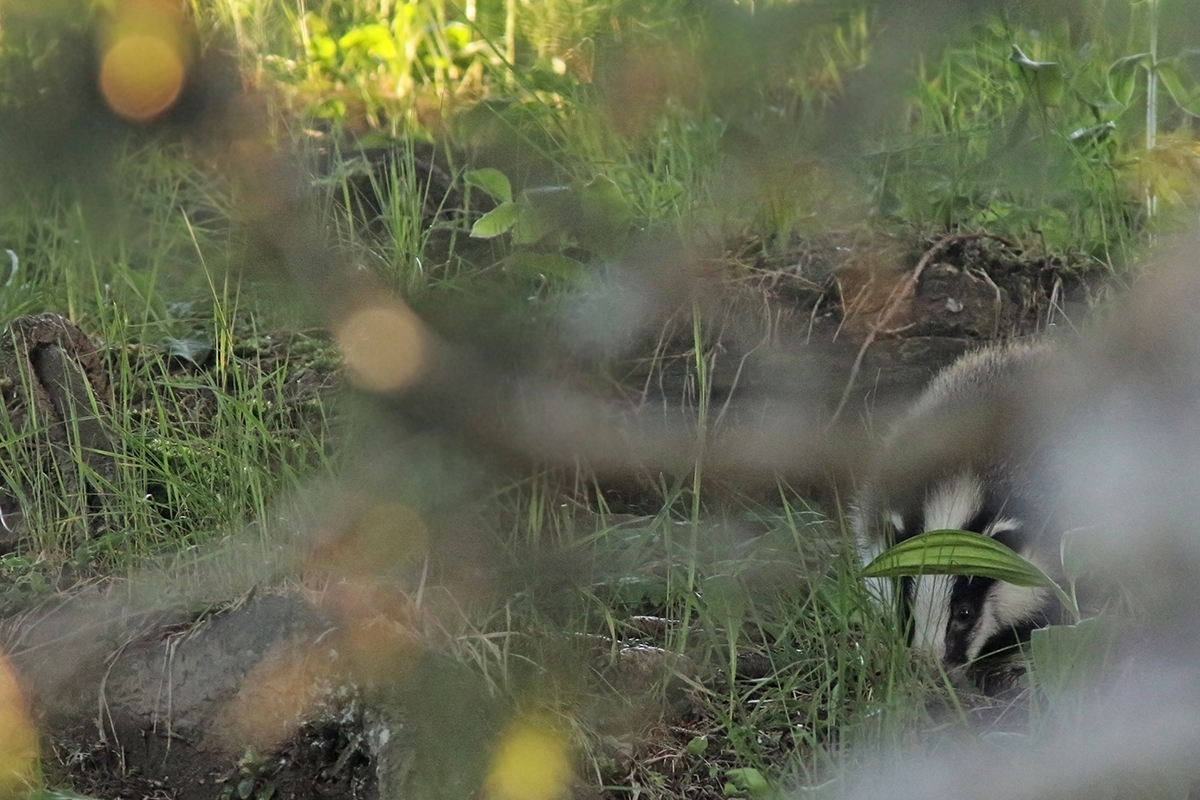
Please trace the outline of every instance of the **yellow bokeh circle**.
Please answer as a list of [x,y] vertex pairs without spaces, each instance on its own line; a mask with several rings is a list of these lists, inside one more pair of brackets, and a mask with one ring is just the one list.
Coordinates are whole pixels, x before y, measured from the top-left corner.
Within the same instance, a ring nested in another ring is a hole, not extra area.
[[28,797],[32,786],[38,781],[38,742],[37,733],[31,718],[29,705],[22,692],[15,673],[2,653],[0,653],[0,797]]
[[503,735],[491,762],[486,782],[487,800],[554,800],[564,795],[570,786],[573,771],[567,742],[554,727],[531,720],[523,720],[509,727]]
[[186,73],[183,55],[166,39],[151,34],[130,34],[116,39],[106,50],[101,63],[99,81],[102,94],[113,111],[121,117],[138,122],[148,121],[160,115],[174,104],[182,91]]

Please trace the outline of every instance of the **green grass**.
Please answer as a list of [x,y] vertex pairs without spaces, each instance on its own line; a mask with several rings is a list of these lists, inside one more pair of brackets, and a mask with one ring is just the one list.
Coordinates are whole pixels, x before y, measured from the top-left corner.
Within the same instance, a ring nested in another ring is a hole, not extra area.
[[[102,416],[114,442],[115,476],[102,482],[77,455],[71,467],[109,498],[100,526],[63,471],[46,468],[45,426],[0,427],[0,445],[26,521],[19,551],[0,558],[6,601],[17,605],[74,581],[157,570],[171,562],[238,590],[296,582],[306,543],[364,523],[354,514],[383,502],[424,531],[428,560],[389,548],[401,531],[394,519],[365,538],[362,554],[327,566],[333,577],[393,586],[423,608],[429,663],[405,696],[422,707],[429,765],[453,771],[445,752],[465,747],[462,769],[477,778],[495,733],[511,710],[552,716],[577,749],[578,779],[615,796],[764,796],[791,786],[851,781],[857,767],[882,753],[975,736],[966,714],[974,700],[946,688],[935,671],[913,663],[892,626],[867,603],[836,508],[813,509],[791,489],[765,499],[717,493],[702,461],[675,477],[636,475],[645,519],[611,514],[602,481],[583,464],[513,472],[456,439],[415,430],[386,403],[331,391],[339,367],[321,305],[274,268],[256,236],[236,175],[220,172],[209,148],[136,133],[123,145],[89,151],[95,180],[8,182],[0,196],[0,246],[17,252],[22,268],[0,295],[0,320],[49,309],[70,317],[105,348],[114,401]],[[1145,175],[1137,88],[1111,97],[1117,60],[1138,51],[1146,20],[1122,18],[1130,39],[1108,37],[1112,19],[1085,14],[1058,27],[987,20],[932,47],[897,97],[875,98],[897,114],[832,146],[848,92],[892,34],[873,14],[847,2],[813,24],[803,4],[765,3],[759,13],[732,6],[703,14],[682,3],[481,2],[460,8],[429,2],[402,4],[390,20],[368,0],[307,4],[230,0],[194,6],[202,39],[232,45],[245,73],[280,106],[270,134],[328,168],[312,181],[316,219],[334,244],[319,257],[360,268],[418,308],[442,338],[596,387],[608,374],[579,376],[555,339],[565,309],[643,239],[658,236],[715,262],[717,292],[747,275],[728,251],[790,252],[798,242],[873,231],[911,236],[984,229],[1046,253],[1084,252],[1095,266],[1117,267],[1196,198],[1195,165],[1159,172],[1160,217],[1145,219]],[[721,336],[699,299],[682,334],[689,394],[680,398],[700,447],[722,418],[708,397]],[[523,238],[507,227],[485,241],[470,232],[495,203],[465,177],[479,166],[497,166],[545,230]],[[1175,108],[1160,123],[1179,154],[1195,147],[1194,121]],[[438,706],[468,697],[493,716],[469,731]],[[0,57],[19,61],[56,41],[4,34]],[[237,559],[238,547],[291,553],[277,572]],[[358,154],[358,142],[390,142],[394,157],[376,170]],[[1033,60],[1061,62],[1052,79],[1008,61],[1013,43]],[[383,202],[370,226],[354,219],[363,187]],[[420,178],[431,152],[443,157],[448,189]],[[649,672],[631,668],[631,644],[648,647]],[[1092,137],[1072,139],[1073,131],[1110,122]]]

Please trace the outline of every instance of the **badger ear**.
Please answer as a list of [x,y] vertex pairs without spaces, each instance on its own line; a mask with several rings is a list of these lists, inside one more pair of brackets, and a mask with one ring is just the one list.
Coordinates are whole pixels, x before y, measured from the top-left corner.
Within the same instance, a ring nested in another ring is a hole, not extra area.
[[1025,551],[1032,538],[1024,524],[1019,520],[1007,517],[997,517],[981,532],[990,537],[1021,555],[1025,555]]

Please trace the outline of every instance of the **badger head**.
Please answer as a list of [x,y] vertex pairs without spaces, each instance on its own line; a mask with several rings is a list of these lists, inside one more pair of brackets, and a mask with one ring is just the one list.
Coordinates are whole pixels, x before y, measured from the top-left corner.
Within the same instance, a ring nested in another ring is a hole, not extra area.
[[[939,660],[952,675],[965,671],[978,681],[986,681],[987,675],[1006,664],[1033,630],[1055,622],[1061,613],[1052,591],[1043,587],[1021,587],[987,577],[960,575],[925,575],[900,579],[898,597],[886,590],[884,595],[895,597],[911,646]],[[918,502],[888,508],[884,513],[892,531],[889,540],[895,543],[932,530],[957,529],[992,537],[1047,571],[1039,540],[1044,534],[1042,526],[1032,521],[1028,509],[1014,499],[1009,486],[999,485],[994,476],[963,472],[932,482]]]
[[[926,575],[910,579],[905,606],[911,609],[911,644],[941,659],[949,667],[956,667],[989,656],[1011,653],[1019,642],[1026,641],[1033,629],[1049,624],[1056,609],[1053,593],[1045,587],[1022,587],[989,578],[959,575]],[[938,529],[960,529],[991,537],[1036,563],[1039,559],[1034,539],[1040,532],[1021,518],[1019,508],[1006,513],[1003,503],[989,497],[983,481],[977,476],[965,474],[931,487],[922,509],[923,519],[900,520],[897,537]]]

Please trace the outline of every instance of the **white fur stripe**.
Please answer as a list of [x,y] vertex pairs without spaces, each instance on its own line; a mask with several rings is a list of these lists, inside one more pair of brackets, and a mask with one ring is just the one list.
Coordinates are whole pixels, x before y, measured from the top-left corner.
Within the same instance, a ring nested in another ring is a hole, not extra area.
[[1044,608],[1049,597],[1050,590],[1042,588],[1019,587],[1005,582],[997,581],[988,591],[983,607],[982,616],[968,643],[966,654],[968,661],[977,658],[981,652],[983,647],[991,637],[1003,630],[1014,626],[1036,614]]
[[[954,584],[955,576],[928,575],[917,577],[914,582],[913,611],[913,646],[926,652],[942,661],[946,655],[946,635],[949,619],[951,594]],[[979,479],[970,474],[962,474],[935,486],[926,497],[924,531],[947,529],[963,529],[978,513],[982,504],[983,491]]]
[[927,575],[916,578],[913,611],[913,646],[932,655],[940,661],[944,659],[946,654],[946,635],[949,619],[950,598],[955,576],[945,575]]

